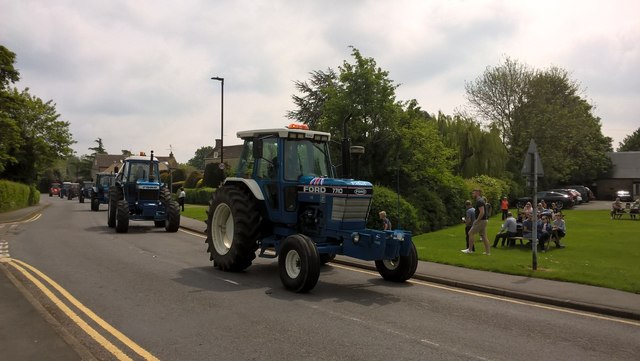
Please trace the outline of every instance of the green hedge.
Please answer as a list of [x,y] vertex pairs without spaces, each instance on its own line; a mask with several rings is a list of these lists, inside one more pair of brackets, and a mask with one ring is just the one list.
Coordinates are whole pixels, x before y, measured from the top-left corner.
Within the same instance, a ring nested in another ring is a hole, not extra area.
[[195,204],[208,205],[213,193],[215,190],[214,188],[205,187],[201,188],[191,188],[185,189],[186,196],[185,199],[185,203],[191,204]]
[[38,204],[40,200],[40,194],[34,185],[30,186],[5,180],[0,180],[0,212],[5,212],[26,207],[33,205]]

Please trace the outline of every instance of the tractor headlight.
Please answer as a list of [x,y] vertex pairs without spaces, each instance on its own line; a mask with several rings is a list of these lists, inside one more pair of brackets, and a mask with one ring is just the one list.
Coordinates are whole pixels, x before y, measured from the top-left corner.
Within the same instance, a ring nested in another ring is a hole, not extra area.
[[404,232],[398,232],[398,231],[394,233],[394,239],[395,239],[399,241],[404,241]]
[[359,242],[360,238],[360,234],[357,232],[353,232],[351,235],[352,241],[354,244]]

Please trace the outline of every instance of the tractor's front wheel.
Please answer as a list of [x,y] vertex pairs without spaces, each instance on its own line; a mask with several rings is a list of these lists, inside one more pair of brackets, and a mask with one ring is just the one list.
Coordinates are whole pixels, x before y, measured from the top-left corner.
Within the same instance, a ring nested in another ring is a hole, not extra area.
[[113,187],[113,188],[109,193],[109,199],[107,216],[108,218],[108,227],[112,228],[116,226],[116,216],[118,204],[118,201],[123,198],[123,192],[121,188],[117,187]]
[[116,222],[115,229],[116,227],[116,232],[121,233],[127,233],[129,225],[129,207],[128,203],[124,200],[119,200],[117,203],[117,209]]
[[392,260],[376,260],[375,262],[376,268],[382,277],[386,280],[396,282],[403,282],[411,278],[415,273],[418,263],[417,252],[414,244],[412,243],[410,250],[409,255],[405,256],[400,256]]
[[278,261],[280,278],[285,288],[295,292],[302,293],[307,292],[316,286],[319,277],[320,267],[320,257],[314,242],[309,238],[301,234],[296,234],[286,238],[281,245]]
[[226,185],[219,188],[213,195],[209,206],[206,231],[207,237],[206,241],[210,258],[219,269],[227,271],[241,271],[249,267],[256,256],[257,244],[260,222],[260,217],[257,206],[252,194],[247,193],[238,187]]
[[95,198],[92,198],[91,201],[91,210],[95,212],[99,211],[99,206],[100,202],[99,199]]
[[172,199],[170,191],[166,188],[164,188],[161,195],[163,202],[165,206],[166,220],[164,224],[166,232],[177,232],[180,226],[180,209],[178,203]]

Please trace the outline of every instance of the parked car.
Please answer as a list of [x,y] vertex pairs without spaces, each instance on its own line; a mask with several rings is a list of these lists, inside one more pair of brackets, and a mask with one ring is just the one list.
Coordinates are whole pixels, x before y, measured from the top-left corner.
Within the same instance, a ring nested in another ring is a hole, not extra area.
[[616,193],[616,198],[618,198],[623,202],[633,202],[634,200],[632,196],[629,191],[625,190],[618,190]]
[[49,197],[55,196],[59,196],[60,190],[60,183],[56,182],[55,182],[51,184],[49,192]]
[[[574,205],[573,201],[569,195],[561,193],[550,191],[541,191],[536,194],[538,203],[543,200],[550,206],[554,201],[559,209],[564,208],[570,208]],[[517,199],[517,205],[518,209],[522,209],[527,202],[533,202],[531,197],[522,197]]]
[[566,194],[570,196],[572,200],[574,205],[577,205],[581,203],[582,199],[579,192],[576,190],[564,188],[559,188],[555,189],[551,189],[550,191],[555,192]]
[[582,198],[582,202],[589,202],[591,199],[590,191],[588,187],[579,185],[572,185],[565,187],[568,188],[577,190],[580,194]]

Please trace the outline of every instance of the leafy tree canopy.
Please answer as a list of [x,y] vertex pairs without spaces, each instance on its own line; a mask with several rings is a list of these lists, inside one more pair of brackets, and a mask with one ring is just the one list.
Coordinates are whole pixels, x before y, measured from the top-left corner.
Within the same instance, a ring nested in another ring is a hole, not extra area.
[[197,149],[193,158],[192,158],[186,163],[196,168],[197,169],[204,169],[204,161],[206,156],[210,155],[210,153],[214,151],[212,146],[204,146]]
[[622,142],[620,142],[617,151],[621,152],[630,151],[640,151],[640,128],[637,128],[632,134],[628,135],[624,138]]

